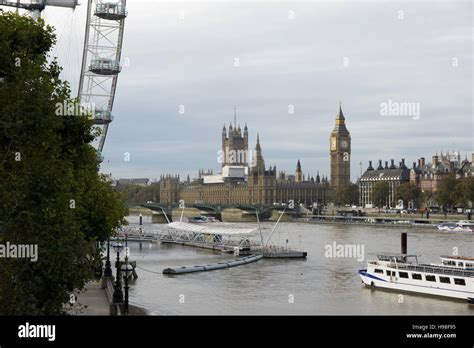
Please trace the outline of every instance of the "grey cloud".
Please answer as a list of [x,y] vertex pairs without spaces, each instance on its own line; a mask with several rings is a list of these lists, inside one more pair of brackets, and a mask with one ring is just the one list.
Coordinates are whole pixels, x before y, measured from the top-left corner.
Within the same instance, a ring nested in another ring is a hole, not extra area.
[[[238,121],[249,125],[252,146],[259,131],[266,164],[276,164],[279,170],[294,171],[296,160],[301,158],[304,172],[329,174],[329,139],[340,98],[352,138],[352,180],[358,178],[360,161],[366,167],[368,160],[395,158],[397,162],[404,156],[408,164],[422,156],[429,158],[439,149],[459,148],[463,154],[473,152],[472,87],[472,5],[470,1],[378,2],[257,2],[201,2],[189,3],[129,1],[123,55],[130,60],[130,66],[124,68],[120,76],[114,109],[115,120],[110,127],[104,151],[105,161],[101,169],[118,177],[158,177],[163,172],[196,173],[199,168],[219,168],[216,158],[222,124],[233,120],[233,106],[237,105]],[[420,102],[421,120],[399,117],[381,117],[380,104],[388,100]],[[124,151],[132,152],[132,163],[122,163]],[[288,115],[288,104],[295,104],[295,115]],[[186,105],[186,114],[178,115],[179,104]],[[295,20],[288,21],[288,10],[295,10]],[[240,68],[233,67],[234,57],[240,58]],[[349,67],[343,68],[343,57],[349,58]],[[396,17],[401,9],[405,15],[403,21]],[[452,67],[453,58],[459,59],[459,67]],[[184,21],[179,19],[180,10],[185,13]]]

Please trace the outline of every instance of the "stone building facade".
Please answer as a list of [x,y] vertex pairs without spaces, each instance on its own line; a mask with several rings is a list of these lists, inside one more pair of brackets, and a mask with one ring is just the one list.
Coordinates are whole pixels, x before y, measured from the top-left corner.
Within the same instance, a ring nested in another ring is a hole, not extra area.
[[392,158],[390,167],[387,160],[384,167],[382,164],[382,160],[379,160],[378,168],[374,169],[372,166],[372,161],[369,161],[369,166],[361,177],[358,182],[359,190],[359,204],[363,207],[370,207],[374,205],[372,195],[374,186],[379,182],[387,182],[389,185],[389,195],[387,198],[386,207],[394,207],[397,205],[397,201],[395,197],[396,190],[402,183],[409,182],[410,178],[410,171],[405,164],[405,160],[403,158],[398,167],[395,164]]
[[452,151],[434,155],[431,163],[426,163],[424,156],[417,160],[419,161],[413,163],[413,167],[410,172],[410,183],[415,186],[419,187],[424,192],[435,192],[438,190],[442,180],[452,173],[456,178],[460,178],[470,176],[474,176],[474,155],[473,153],[471,163],[467,158],[462,161],[459,152]]
[[243,134],[242,133],[240,125],[239,126],[230,124],[228,134],[225,125],[223,126],[222,133],[222,146],[221,151],[222,159],[221,161],[222,167],[229,165],[247,166],[249,161],[249,156],[248,149],[249,145],[248,140],[248,128],[245,123]]
[[335,126],[330,135],[330,154],[331,186],[335,191],[341,187],[350,183],[350,167],[351,145],[351,137],[345,123],[345,118],[342,111],[342,107],[340,104],[339,112],[336,118]]
[[[251,161],[249,159],[243,160],[239,157],[235,160],[229,160],[230,156],[225,156],[222,162],[222,173],[218,174],[199,172],[199,177],[191,181],[180,181],[179,176],[169,174],[161,176],[160,193],[160,203],[176,203],[183,199],[185,204],[220,204],[229,205],[238,204],[242,205],[287,203],[291,200],[297,203],[325,205],[332,200],[332,191],[328,178],[318,176],[320,172],[315,176],[303,175],[301,163],[298,159],[294,175],[288,175],[284,172],[277,172],[276,166],[266,167],[262,152],[259,135],[258,134],[255,148],[252,152]],[[240,126],[230,124],[228,133],[225,125],[222,130],[222,150],[225,154],[242,152],[248,154],[248,128],[245,124],[243,135]],[[350,175],[347,168],[342,174],[337,166],[337,177]],[[347,134],[344,133],[344,141],[347,141]],[[344,149],[347,152],[347,142]],[[343,124],[339,118],[339,125]],[[343,141],[341,137],[336,141]]]

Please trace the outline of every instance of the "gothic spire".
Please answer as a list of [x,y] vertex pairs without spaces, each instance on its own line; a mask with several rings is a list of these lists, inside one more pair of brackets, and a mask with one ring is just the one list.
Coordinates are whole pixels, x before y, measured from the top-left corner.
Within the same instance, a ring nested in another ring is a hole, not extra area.
[[345,120],[345,118],[343,114],[342,108],[342,104],[340,100],[340,105],[339,112],[336,118],[337,119],[341,120]]
[[234,105],[234,127],[237,127],[236,118],[236,108]]
[[296,170],[297,172],[301,172],[301,164],[299,159],[298,158]]

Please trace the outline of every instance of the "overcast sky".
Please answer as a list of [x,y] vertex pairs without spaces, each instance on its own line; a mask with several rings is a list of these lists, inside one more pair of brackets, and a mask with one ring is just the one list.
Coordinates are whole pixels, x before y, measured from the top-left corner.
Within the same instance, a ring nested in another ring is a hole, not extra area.
[[[473,12],[471,1],[355,1],[307,2],[207,1],[181,2],[128,0],[129,15],[126,20],[123,55],[130,63],[120,74],[113,112],[115,118],[110,127],[104,150],[103,171],[117,177],[140,177],[159,178],[160,174],[170,172],[195,177],[199,168],[219,169],[217,152],[220,148],[222,125],[233,120],[233,107],[237,106],[237,122],[248,125],[252,149],[258,132],[266,165],[276,165],[278,170],[294,171],[299,158],[304,173],[329,175],[329,135],[333,127],[340,100],[352,138],[351,177],[355,181],[360,173],[360,161],[364,171],[370,161],[395,159],[397,164],[403,156],[409,165],[420,156],[429,158],[438,151],[453,148],[470,157],[473,150],[472,76]],[[396,102],[420,103],[420,116],[381,116],[381,103]],[[124,161],[124,152],[130,152],[131,161]],[[185,105],[185,114],[179,114],[179,105]],[[288,112],[289,105],[294,105],[294,115]],[[233,66],[237,58],[240,66]]]

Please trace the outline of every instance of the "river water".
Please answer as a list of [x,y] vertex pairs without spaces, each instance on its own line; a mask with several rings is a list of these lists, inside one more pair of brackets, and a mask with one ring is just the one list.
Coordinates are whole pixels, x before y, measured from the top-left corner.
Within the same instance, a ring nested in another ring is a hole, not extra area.
[[[284,243],[289,233],[295,246],[301,246],[308,254],[307,260],[280,260],[264,259],[254,263],[229,269],[179,275],[163,275],[162,270],[167,267],[195,265],[233,259],[232,255],[193,247],[155,243],[130,243],[131,259],[137,261],[139,278],[130,286],[130,302],[146,308],[151,314],[164,315],[360,315],[366,314],[379,315],[474,315],[474,309],[463,302],[411,294],[368,289],[363,286],[357,273],[358,269],[366,268],[367,253],[381,251],[400,252],[400,232],[408,232],[408,253],[419,254],[423,263],[438,263],[440,255],[452,254],[456,247],[459,255],[474,256],[474,234],[441,232],[428,228],[359,226],[353,225],[331,225],[304,223],[280,223],[272,240],[279,237]],[[355,245],[363,249],[365,258],[361,261],[356,257],[330,257],[326,245]],[[137,216],[129,216],[129,222],[138,223]],[[263,223],[268,232],[272,227],[273,223]],[[145,215],[144,223],[151,223]]]

